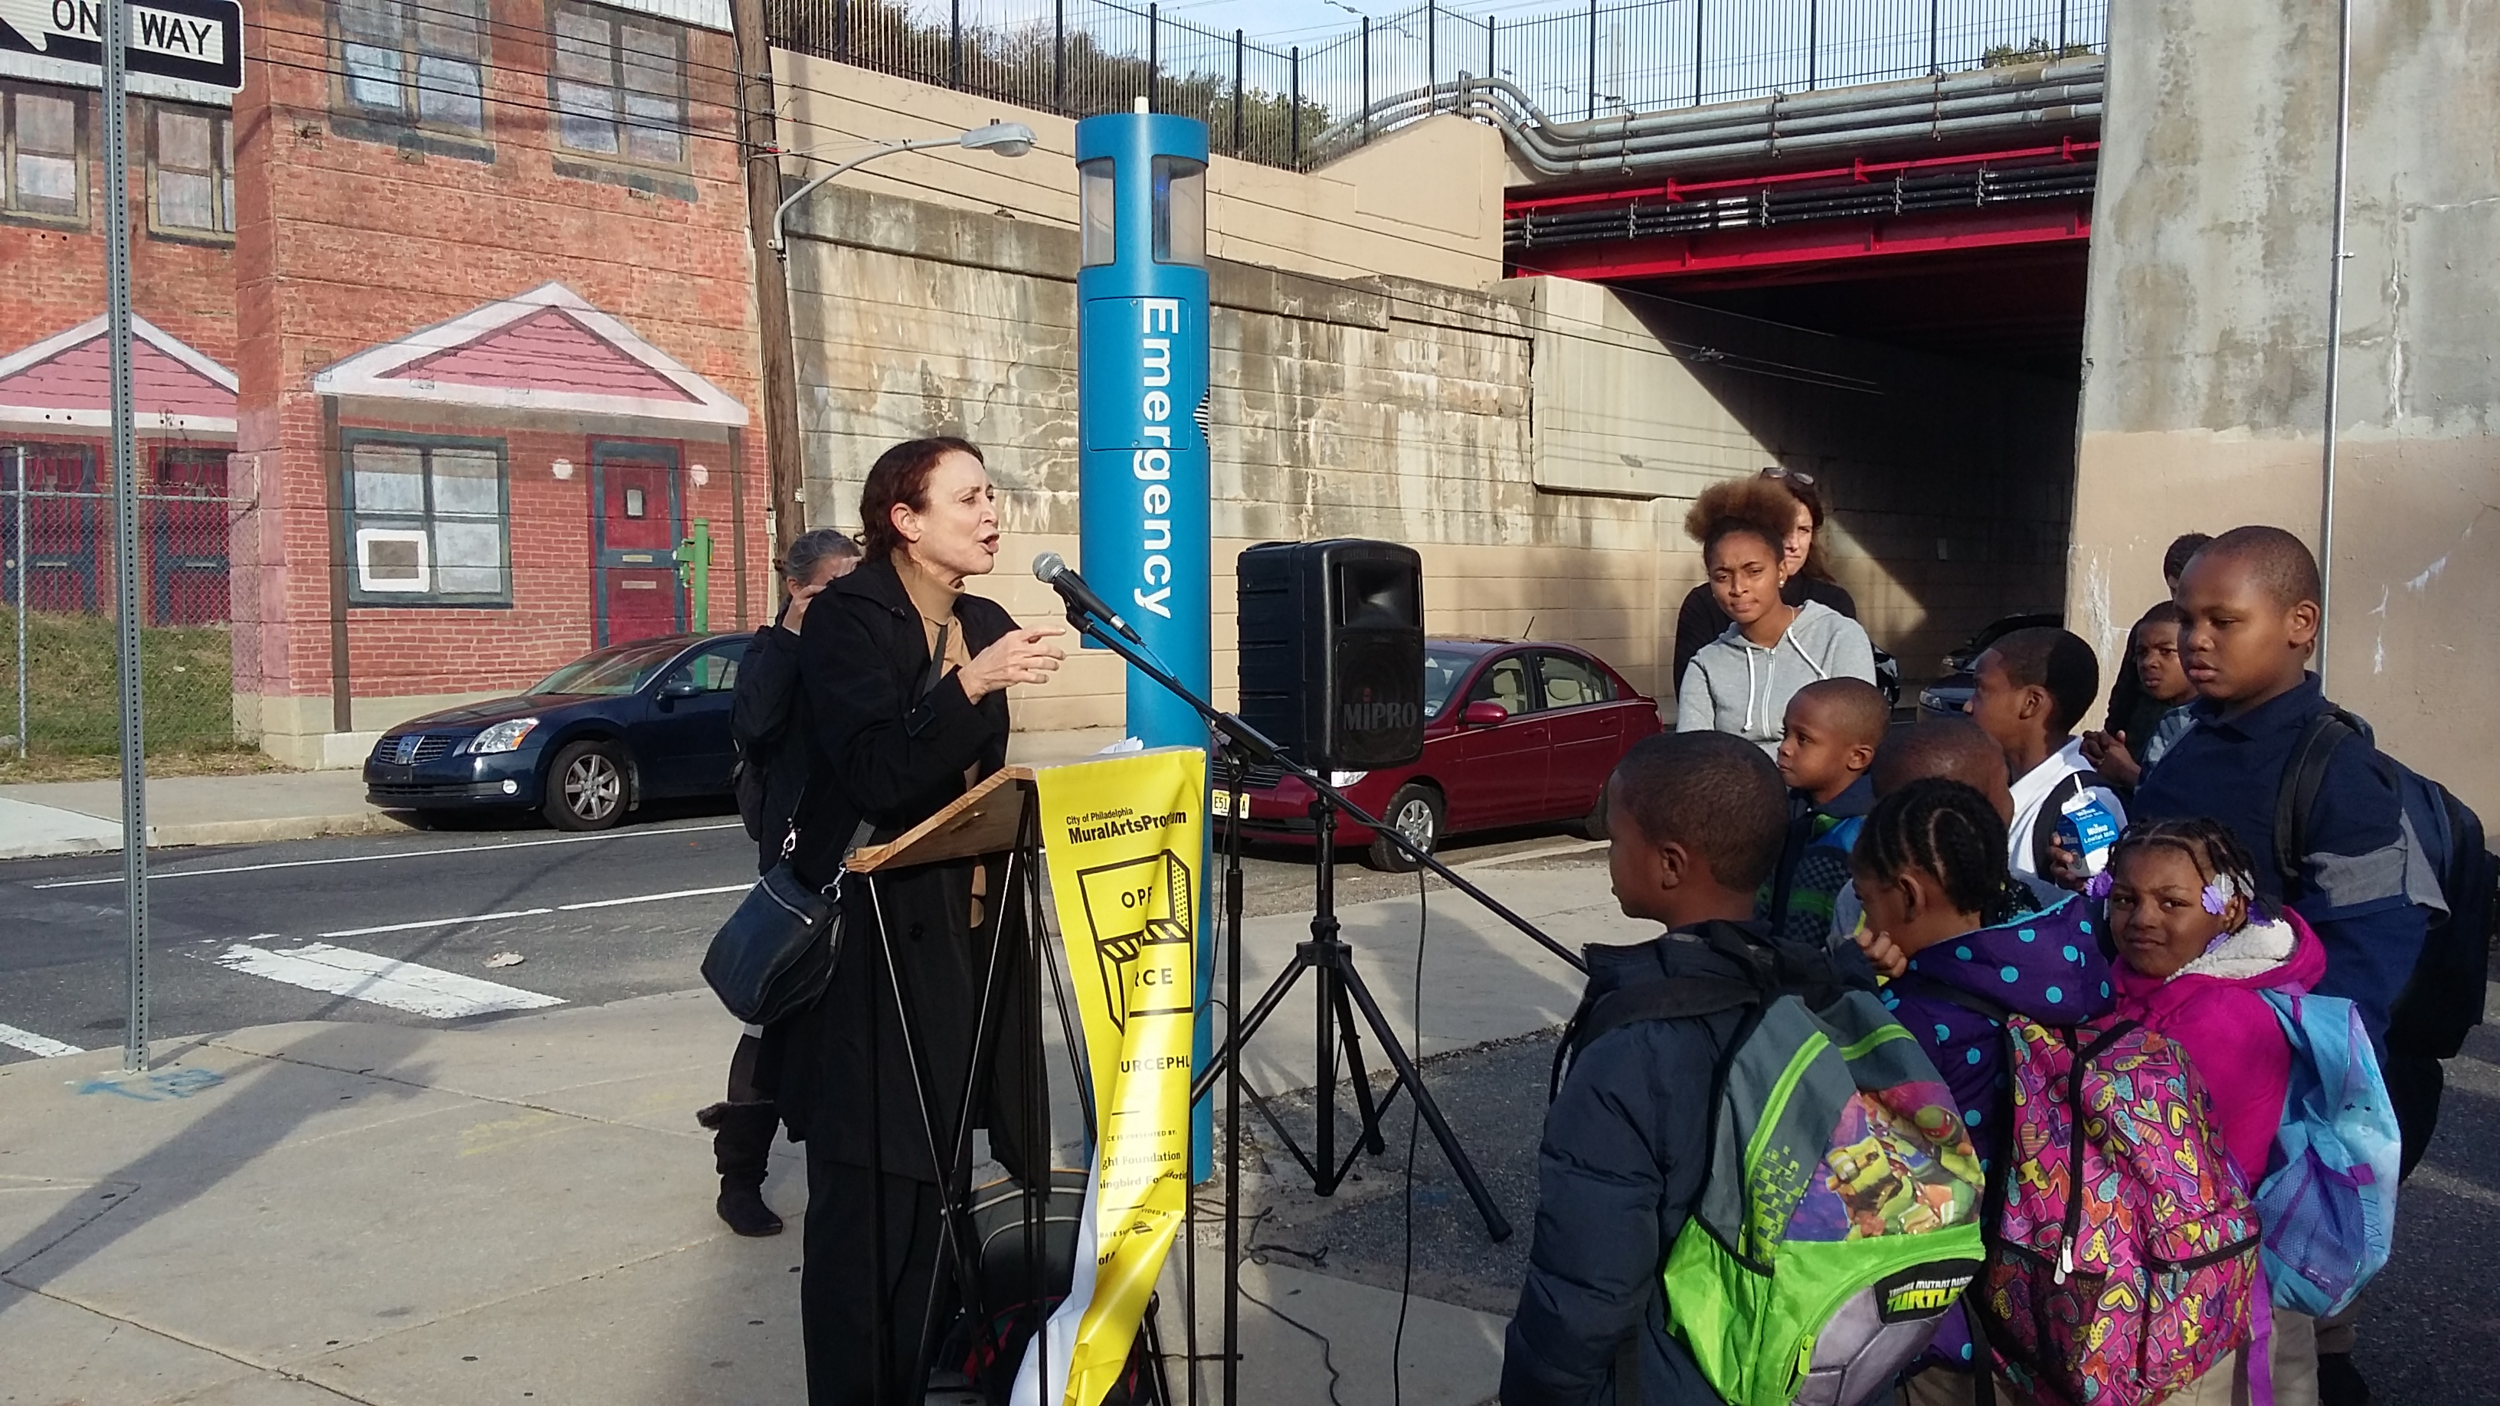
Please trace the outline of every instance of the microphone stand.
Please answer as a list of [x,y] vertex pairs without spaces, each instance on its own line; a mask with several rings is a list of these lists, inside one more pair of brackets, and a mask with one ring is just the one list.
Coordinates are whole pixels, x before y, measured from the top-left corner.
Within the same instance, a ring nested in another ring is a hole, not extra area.
[[[1312,941],[1300,945],[1293,964],[1277,979],[1245,1026],[1235,990],[1228,1008],[1229,1034],[1212,1067],[1198,1072],[1191,1091],[1192,1104],[1205,1097],[1219,1076],[1226,1076],[1238,1109],[1240,1051],[1306,968],[1320,974],[1319,1076],[1322,1084],[1319,1166],[1294,1149],[1322,1195],[1333,1192],[1365,1142],[1379,1150],[1378,1122],[1387,1102],[1373,1107],[1366,1074],[1354,1069],[1365,1130],[1343,1166],[1332,1167],[1334,1059],[1329,1040],[1332,1015],[1353,1035],[1352,1015],[1343,1004],[1348,995],[1359,1005],[1397,1075],[1388,1096],[1406,1088],[1497,1243],[1512,1231],[1361,978],[1338,935],[1333,910],[1332,848],[1323,842],[1318,854],[1325,911],[1315,914]],[[1109,649],[1197,712],[1232,755],[1235,798],[1240,795],[1240,772],[1252,760],[1294,775],[1322,799],[1314,805],[1324,832],[1332,825],[1331,807],[1340,809],[1576,969],[1586,971],[1582,959],[1400,833],[1361,809],[1325,778],[1282,753],[1276,744],[1237,715],[1222,712],[1195,694],[1143,650],[1127,642],[1086,609],[1070,601],[1066,618],[1081,635]],[[1229,952],[1239,952],[1239,902],[1227,902]],[[1238,1137],[1228,1148],[1228,1180],[1238,1185]],[[1227,1187],[1228,1241],[1238,1216],[1237,1193]],[[1237,1290],[1237,1261],[1227,1254],[1227,1302]],[[1235,850],[1241,829],[1238,814],[1228,818]]]

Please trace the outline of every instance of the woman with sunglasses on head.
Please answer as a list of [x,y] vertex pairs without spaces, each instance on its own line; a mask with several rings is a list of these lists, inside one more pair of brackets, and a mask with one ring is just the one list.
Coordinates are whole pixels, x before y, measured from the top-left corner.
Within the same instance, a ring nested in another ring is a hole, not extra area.
[[[1817,538],[1826,514],[1812,474],[1774,466],[1762,469],[1759,476],[1777,483],[1796,501],[1794,521],[1781,544],[1786,578],[1781,589],[1782,603],[1793,608],[1814,601],[1851,620],[1857,619],[1853,596],[1832,577]],[[1731,621],[1714,596],[1709,580],[1691,589],[1678,612],[1671,679],[1681,682],[1695,654],[1725,632]]]

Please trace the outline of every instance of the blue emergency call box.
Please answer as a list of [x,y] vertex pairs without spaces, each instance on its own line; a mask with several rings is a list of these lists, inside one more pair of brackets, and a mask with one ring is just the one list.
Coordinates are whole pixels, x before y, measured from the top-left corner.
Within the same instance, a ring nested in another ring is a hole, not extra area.
[[[1078,273],[1080,496],[1080,569],[1093,589],[1139,634],[1155,660],[1200,698],[1211,697],[1212,576],[1208,429],[1209,327],[1206,220],[1207,128],[1198,120],[1147,112],[1141,99],[1138,111],[1081,119],[1075,131],[1080,203],[1081,260]],[[1207,728],[1192,708],[1131,667],[1126,670],[1126,733],[1150,746],[1206,746]],[[1211,868],[1202,847],[1193,1069],[1205,1068],[1210,1057]],[[1211,1099],[1192,1108],[1192,1181],[1212,1175]]]
[[[1081,233],[1079,304],[1080,568],[1088,581],[1141,637],[1158,661],[1201,698],[1210,694],[1212,593],[1207,422],[1209,344],[1206,215],[1207,128],[1195,119],[1141,112],[1090,117],[1075,126]],[[1149,746],[1206,744],[1206,728],[1190,707],[1131,669],[1126,690],[1126,730]]]

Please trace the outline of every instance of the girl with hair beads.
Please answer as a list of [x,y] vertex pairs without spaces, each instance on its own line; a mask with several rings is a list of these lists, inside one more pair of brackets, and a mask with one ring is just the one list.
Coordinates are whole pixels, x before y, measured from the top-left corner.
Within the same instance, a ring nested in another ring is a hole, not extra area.
[[[2002,1024],[1954,996],[2052,1025],[2070,1026],[2107,1012],[2112,988],[2085,901],[2071,895],[2046,912],[2025,913],[2008,867],[2007,823],[1987,797],[1962,782],[1924,777],[1889,793],[1869,814],[1853,855],[1853,883],[1865,914],[1859,941],[1892,980],[1882,998],[1943,1073],[1984,1167],[1996,1176],[2006,1160],[2007,1042]],[[1922,1363],[1930,1368],[1909,1379],[1902,1399],[1915,1406],[1972,1400],[1973,1349],[1964,1318],[1947,1316]]]
[[[2305,994],[2325,972],[2325,951],[2305,922],[2289,909],[2270,912],[2257,905],[2254,861],[2228,828],[2211,819],[2138,823],[2118,841],[2110,865],[2086,892],[2107,899],[2109,930],[2117,951],[2114,975],[2117,1014],[2158,1032],[2183,1049],[2207,1088],[2211,1125],[2253,1189],[2265,1177],[2285,1110],[2293,1055],[2288,1039],[2263,991]],[[2272,1383],[2276,1406],[2309,1406],[2317,1400],[2313,1319],[2278,1307],[2273,1318]],[[2213,1371],[2172,1401],[2200,1404],[2245,1400],[2245,1363],[2234,1361],[2234,1372]]]

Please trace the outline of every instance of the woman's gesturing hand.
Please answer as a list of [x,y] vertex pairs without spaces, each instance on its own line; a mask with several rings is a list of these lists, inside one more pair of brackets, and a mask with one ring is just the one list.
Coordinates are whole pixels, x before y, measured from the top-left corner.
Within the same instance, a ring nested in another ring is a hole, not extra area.
[[1049,640],[1066,632],[1063,626],[1052,625],[1036,628],[1019,628],[1009,632],[981,651],[958,673],[967,700],[978,703],[988,694],[1010,686],[1045,683],[1065,657],[1064,651]]

